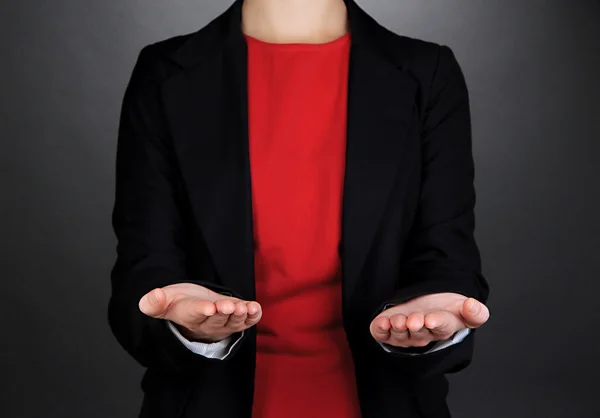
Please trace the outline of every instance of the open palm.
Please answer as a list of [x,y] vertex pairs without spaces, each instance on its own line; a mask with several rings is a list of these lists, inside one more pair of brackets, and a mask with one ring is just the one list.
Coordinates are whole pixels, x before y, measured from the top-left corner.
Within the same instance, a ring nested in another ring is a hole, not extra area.
[[488,309],[483,303],[460,294],[452,293],[436,293],[422,296],[389,308],[380,314],[371,322],[370,329],[371,334],[377,341],[399,347],[423,347],[433,341],[446,340],[458,331],[467,328],[476,328],[484,324],[489,318],[490,314]]

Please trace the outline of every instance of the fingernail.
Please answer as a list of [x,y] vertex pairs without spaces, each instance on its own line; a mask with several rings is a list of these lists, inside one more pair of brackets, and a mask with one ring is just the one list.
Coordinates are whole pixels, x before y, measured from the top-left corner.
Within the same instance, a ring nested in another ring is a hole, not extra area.
[[477,301],[473,300],[472,300],[470,308],[470,312],[474,314],[478,313],[480,309],[480,305]]
[[149,300],[151,304],[155,305],[158,304],[159,301],[155,291],[152,291],[149,296]]

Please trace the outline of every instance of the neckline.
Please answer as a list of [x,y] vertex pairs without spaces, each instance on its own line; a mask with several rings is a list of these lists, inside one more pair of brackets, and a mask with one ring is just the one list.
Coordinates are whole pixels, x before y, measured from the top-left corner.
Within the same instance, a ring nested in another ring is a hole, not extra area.
[[276,43],[264,41],[244,33],[244,36],[248,42],[268,48],[274,49],[297,50],[308,50],[327,49],[339,46],[344,45],[350,40],[350,32],[346,32],[345,34],[333,40],[322,43]]

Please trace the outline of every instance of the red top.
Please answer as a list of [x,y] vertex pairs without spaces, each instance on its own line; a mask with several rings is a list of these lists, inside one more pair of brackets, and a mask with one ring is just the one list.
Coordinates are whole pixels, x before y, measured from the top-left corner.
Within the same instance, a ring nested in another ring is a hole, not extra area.
[[347,89],[350,33],[324,44],[280,44],[268,43],[246,35],[248,50],[249,133],[255,243],[256,300],[263,306],[263,316],[257,327],[257,361],[253,418],[360,418],[353,364],[342,326],[340,266],[338,247],[341,236],[341,207],[345,164]]

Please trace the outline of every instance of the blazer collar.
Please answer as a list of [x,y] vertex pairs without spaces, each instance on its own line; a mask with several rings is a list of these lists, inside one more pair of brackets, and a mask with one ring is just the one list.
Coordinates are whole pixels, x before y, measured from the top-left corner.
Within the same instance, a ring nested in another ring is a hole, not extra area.
[[[218,49],[219,45],[239,51],[245,45],[245,41],[241,26],[243,0],[235,0],[231,5],[208,25],[191,34],[190,38],[179,47],[173,54],[171,58],[183,67],[190,67],[200,62],[205,58],[210,55],[209,51]],[[364,47],[378,54],[385,59],[389,59],[382,49],[383,44],[376,38],[380,33],[386,31],[353,0],[344,0],[347,7],[348,18],[353,47]],[[205,36],[206,32],[211,32],[212,36]],[[199,51],[204,51],[200,55]]]

